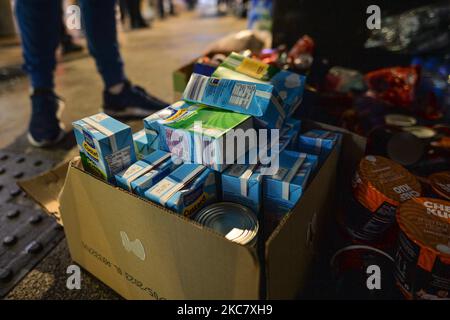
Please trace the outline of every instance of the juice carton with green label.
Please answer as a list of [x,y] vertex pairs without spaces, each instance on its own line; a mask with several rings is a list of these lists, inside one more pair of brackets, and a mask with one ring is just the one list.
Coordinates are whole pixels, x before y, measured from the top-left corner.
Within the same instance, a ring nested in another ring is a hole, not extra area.
[[185,161],[202,164],[218,171],[223,171],[227,165],[244,155],[246,151],[256,146],[257,141],[253,139],[246,139],[243,144],[239,139],[245,138],[246,130],[254,128],[251,116],[209,107],[202,105],[188,103],[180,101],[144,119],[144,126],[146,131],[157,132],[158,136],[160,149],[174,154]]
[[109,182],[114,182],[114,175],[126,168],[136,161],[136,157],[133,142],[131,128],[128,126],[114,119],[103,113],[101,113],[73,122],[74,131],[84,169],[89,172]]

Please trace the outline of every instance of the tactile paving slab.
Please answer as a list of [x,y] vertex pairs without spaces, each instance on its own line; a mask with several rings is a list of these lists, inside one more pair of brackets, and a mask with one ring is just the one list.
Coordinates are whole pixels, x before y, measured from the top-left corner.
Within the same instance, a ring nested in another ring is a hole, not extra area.
[[0,297],[5,296],[41,259],[45,257],[64,236],[62,227],[57,224],[54,218],[47,215],[32,201],[28,199],[15,182],[20,179],[30,178],[53,167],[52,161],[32,155],[19,154],[0,150]]

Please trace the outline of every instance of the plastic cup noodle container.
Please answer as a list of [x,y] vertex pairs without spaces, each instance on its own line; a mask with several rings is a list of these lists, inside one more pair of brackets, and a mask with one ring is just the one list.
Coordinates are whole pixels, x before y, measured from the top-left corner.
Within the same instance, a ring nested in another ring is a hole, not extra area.
[[443,198],[443,199],[450,200],[450,171],[443,171],[445,172],[441,172],[433,174],[429,177],[429,181],[432,189],[435,194]]
[[402,129],[405,131],[411,133],[417,137],[421,139],[430,139],[436,136],[436,131],[430,128],[423,126],[409,126],[411,127],[406,127]]
[[417,122],[417,120],[413,117],[405,115],[399,114],[389,114],[385,116],[385,122],[387,125],[391,125],[395,126],[402,127],[414,126]]
[[400,230],[398,245],[395,257],[395,268],[394,273],[397,284],[406,298],[411,299],[438,300],[442,299],[450,300],[450,201],[431,198],[415,198],[404,203],[399,207],[397,218]]
[[348,232],[356,239],[369,242],[374,241],[378,241],[384,237],[389,229],[391,229],[395,223],[395,216],[397,208],[399,204],[412,198],[421,196],[421,186],[415,177],[404,168],[396,163],[384,157],[368,155],[361,160],[353,178],[352,185],[353,197],[357,205],[350,208],[347,212],[345,223]]
[[214,230],[229,240],[243,245],[254,246],[256,243],[259,225],[256,215],[248,208],[244,206],[230,202],[220,202],[209,206],[198,212],[194,217],[195,221],[205,226]]

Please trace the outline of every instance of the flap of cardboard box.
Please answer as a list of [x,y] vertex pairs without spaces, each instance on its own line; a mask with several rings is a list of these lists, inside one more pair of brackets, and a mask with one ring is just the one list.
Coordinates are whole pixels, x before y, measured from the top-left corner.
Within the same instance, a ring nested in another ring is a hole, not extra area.
[[68,161],[57,166],[50,170],[30,179],[18,181],[18,184],[27,194],[31,198],[35,201],[49,214],[55,217],[58,223],[62,224],[59,208],[59,196],[63,188],[67,173],[69,164]]

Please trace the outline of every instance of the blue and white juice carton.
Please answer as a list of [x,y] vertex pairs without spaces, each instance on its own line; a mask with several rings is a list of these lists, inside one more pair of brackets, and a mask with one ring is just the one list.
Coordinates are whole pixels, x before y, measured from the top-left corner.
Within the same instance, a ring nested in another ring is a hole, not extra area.
[[98,114],[73,122],[73,128],[80,153],[82,163],[85,170],[109,182],[113,183],[115,174],[129,167],[132,163],[136,162],[136,158],[131,129],[129,126],[122,123],[103,113]]
[[318,162],[318,156],[286,150],[279,155],[279,168],[276,174],[270,176],[265,174],[263,184],[263,195],[264,217],[267,231],[272,231],[285,215],[293,208],[300,199],[312,175],[317,168]]
[[285,150],[279,154],[279,167],[275,175],[264,175],[264,189],[263,187],[264,203],[267,204],[273,203],[277,206],[285,207],[290,209],[293,208],[300,198],[307,183],[310,176],[316,170],[318,162],[317,156],[309,154],[286,150]]
[[184,161],[202,164],[217,171],[222,171],[240,157],[257,144],[256,138],[238,146],[236,140],[241,133],[253,128],[253,122],[251,116],[220,109],[180,101],[155,113],[144,119],[144,125],[146,132],[153,131],[158,135],[160,149],[172,153]]
[[255,214],[259,215],[262,201],[262,177],[260,174],[258,165],[249,165],[233,164],[222,173],[222,200],[241,204],[248,207],[253,210]]
[[213,202],[217,199],[216,177],[216,172],[200,164],[185,163],[183,164],[151,188],[145,192],[144,196],[148,199],[184,216],[189,217],[203,207]]
[[319,130],[315,129],[301,134],[299,137],[298,143],[299,151],[302,152],[318,155],[319,157],[319,162],[323,163],[333,149],[335,145],[340,145],[342,135],[338,133],[323,130]]
[[230,79],[222,79],[213,77],[209,77],[193,73],[183,94],[182,99],[194,103],[199,103],[243,114],[251,115],[255,117],[255,125],[260,128],[275,128],[280,129],[286,117],[286,110],[284,110],[283,103],[276,90],[271,84],[267,84],[256,82],[252,82]]
[[287,118],[282,130],[281,131],[281,139],[285,140],[285,148],[289,150],[298,150],[298,142],[297,144],[300,129],[301,127],[301,121],[293,118]]
[[116,175],[116,185],[141,196],[144,196],[145,191],[154,185],[173,171],[181,164],[181,160],[175,158],[169,153],[160,150],[156,150],[142,159]]
[[141,130],[133,134],[133,141],[135,149],[135,152],[138,160],[140,160],[155,150],[149,146],[146,134],[144,129]]
[[212,75],[213,77],[263,83],[273,85],[282,101],[282,104],[286,113],[286,117],[291,116],[299,106],[302,100],[307,77],[287,70],[281,70],[256,59],[249,58],[233,52],[225,59]]

